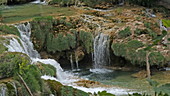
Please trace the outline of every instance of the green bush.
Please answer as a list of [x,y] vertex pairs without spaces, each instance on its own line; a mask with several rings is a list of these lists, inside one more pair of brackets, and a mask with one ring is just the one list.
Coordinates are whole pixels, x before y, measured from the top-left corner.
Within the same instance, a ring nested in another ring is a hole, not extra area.
[[125,29],[118,32],[118,36],[121,38],[125,38],[131,35],[130,27],[129,27],[125,28]]
[[149,63],[152,65],[157,65],[161,66],[162,64],[162,67],[165,62],[165,59],[163,55],[159,52],[151,52],[151,54],[149,56]]
[[7,52],[9,53],[5,53],[1,55],[0,62],[1,62],[0,67],[0,76],[5,78],[7,77],[11,77],[15,75],[17,73],[19,73],[20,65],[23,64],[27,65],[30,64],[29,57],[28,58],[25,54],[19,53]]
[[38,17],[40,18],[36,18],[31,22],[32,26],[32,32],[31,36],[33,39],[33,41],[37,41],[35,42],[37,43],[33,42],[36,48],[36,49],[41,50],[46,46],[44,45],[46,42],[47,37],[50,32],[52,32],[53,25],[52,21],[53,21],[52,17]]
[[20,34],[17,28],[13,26],[4,25],[0,25],[0,35],[2,35],[11,34],[16,35],[20,37]]
[[140,41],[136,40],[132,40],[127,43],[127,48],[130,49],[136,49],[144,46],[144,44]]
[[93,46],[93,37],[92,33],[83,31],[80,31],[79,34],[80,41],[81,41],[83,46],[86,50],[87,54],[88,53],[92,52]]
[[162,21],[164,26],[168,28],[169,26],[170,28],[170,20],[167,20],[163,19]]
[[134,30],[135,34],[139,35],[143,34],[147,34],[146,30],[138,29],[138,27],[135,31]]
[[116,56],[120,56],[124,57],[126,54],[126,44],[122,43],[112,43],[112,46],[111,47],[113,51]]
[[[145,66],[146,62],[146,52],[149,50],[141,49],[138,50],[138,48],[140,48],[144,47],[144,44],[141,42],[136,40],[132,40],[126,43],[112,43],[112,46],[111,47],[115,55],[118,56],[124,57],[125,59],[130,61],[131,63],[135,65],[137,64],[143,66]],[[165,58],[162,54],[158,52],[154,52],[154,49],[150,49],[151,55],[150,53],[149,60],[150,65],[156,65],[163,66],[164,63],[165,65],[165,60],[166,62]]]
[[47,82],[53,94],[56,94],[58,96],[89,96],[89,94],[80,90],[74,88],[70,86],[65,86],[63,85],[59,82],[52,80],[48,80],[44,81]]
[[74,35],[70,34],[68,34],[65,36],[61,33],[60,33],[56,36],[58,37],[53,37],[52,33],[51,35],[50,33],[47,39],[47,45],[46,45],[48,53],[49,52],[53,52],[60,51],[60,52],[65,50],[69,50],[71,48],[75,48],[76,42],[76,37]]

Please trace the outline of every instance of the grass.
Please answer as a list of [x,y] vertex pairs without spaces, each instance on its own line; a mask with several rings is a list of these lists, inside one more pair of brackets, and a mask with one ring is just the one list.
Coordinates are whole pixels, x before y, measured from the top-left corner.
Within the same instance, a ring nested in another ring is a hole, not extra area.
[[5,23],[13,23],[17,22],[31,19],[36,17],[43,16],[70,16],[75,14],[73,13],[75,13],[73,9],[66,7],[57,7],[45,5],[28,4],[23,4],[25,5],[13,6],[10,7],[10,8],[2,10],[2,15],[3,19],[2,22]]

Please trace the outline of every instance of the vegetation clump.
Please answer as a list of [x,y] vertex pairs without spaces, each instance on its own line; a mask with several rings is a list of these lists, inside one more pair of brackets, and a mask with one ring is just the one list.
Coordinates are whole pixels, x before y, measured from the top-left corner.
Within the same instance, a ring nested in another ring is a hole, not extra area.
[[118,32],[118,36],[121,38],[125,38],[131,35],[130,27],[129,27],[125,28],[125,29]]
[[20,37],[20,34],[16,27],[12,26],[4,25],[0,25],[0,35],[12,34]]
[[[127,43],[113,43],[111,47],[113,51],[116,56],[120,56],[123,57],[128,60],[133,64],[136,65],[136,64],[141,66],[145,66],[146,58],[146,50],[142,47],[146,46],[140,41],[134,40],[130,40],[132,41],[128,41]],[[152,48],[151,53],[149,57],[149,61],[151,65],[155,65],[162,66],[165,64],[165,60],[166,61],[164,56],[159,52],[154,52],[154,48],[153,50]]]

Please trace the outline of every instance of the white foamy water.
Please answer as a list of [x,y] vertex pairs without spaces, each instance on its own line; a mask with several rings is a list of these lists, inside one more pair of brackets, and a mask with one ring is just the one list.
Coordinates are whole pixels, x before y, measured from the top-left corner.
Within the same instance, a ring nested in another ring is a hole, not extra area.
[[113,70],[105,69],[101,69],[95,68],[97,69],[90,69],[90,72],[96,73],[100,74],[98,73],[108,73],[113,72]]
[[101,68],[105,65],[109,65],[110,61],[110,57],[109,44],[109,36],[106,34],[101,33],[99,34],[95,37],[94,44],[94,68]]

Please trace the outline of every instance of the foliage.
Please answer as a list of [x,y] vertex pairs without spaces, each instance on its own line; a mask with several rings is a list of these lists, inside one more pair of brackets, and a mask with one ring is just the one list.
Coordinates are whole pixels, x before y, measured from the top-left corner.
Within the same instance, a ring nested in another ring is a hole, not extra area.
[[16,35],[20,37],[20,34],[16,27],[12,26],[4,25],[0,25],[0,35],[11,34]]
[[70,48],[74,48],[76,43],[76,39],[74,35],[70,34],[68,34],[65,36],[61,33],[60,33],[56,36],[58,37],[54,37],[50,34],[48,38],[47,39],[47,47],[46,45],[47,49],[48,52],[53,52],[60,51],[60,52],[64,50],[69,50]]
[[34,91],[34,93],[39,91],[42,92],[46,91],[45,88],[46,86],[44,85],[45,83],[41,78],[42,75],[45,75],[56,76],[56,71],[54,70],[56,70],[53,66],[49,65],[47,65],[40,63],[42,64],[34,65],[30,65],[28,69],[28,66],[23,67],[25,68],[22,67],[22,69],[20,67],[20,70],[22,70],[22,73],[23,74],[21,74],[23,78],[31,90],[33,93]]
[[32,26],[32,34],[31,34],[34,39],[34,41],[35,39],[37,43],[35,45],[36,48],[40,50],[42,50],[42,47],[43,49],[45,42],[46,44],[46,39],[49,33],[52,29],[53,25],[52,24],[52,19],[53,21],[52,17],[39,17],[41,18],[36,18],[31,22]]
[[54,66],[47,64],[41,64],[41,67],[39,67],[40,70],[43,75],[56,76],[56,68]]
[[1,45],[0,50],[0,54],[8,50],[8,48],[7,48],[2,44],[0,42],[0,47]]
[[160,66],[165,63],[165,59],[163,55],[159,52],[152,52],[149,56],[149,61],[151,65],[159,65]]
[[86,50],[87,54],[88,53],[92,52],[93,46],[93,37],[92,33],[83,31],[80,31],[79,34],[80,42],[81,40],[82,44]]
[[131,49],[136,49],[144,46],[144,44],[140,41],[136,40],[132,40],[127,43],[127,48],[129,49],[133,48]]
[[138,27],[135,31],[135,34],[139,35],[143,34],[147,34],[146,30],[138,29]]
[[168,28],[169,26],[170,28],[170,20],[167,20],[163,19],[162,21],[164,26]]
[[119,31],[118,36],[121,38],[125,38],[131,35],[130,27],[128,27],[123,30]]
[[52,80],[46,80],[46,82],[47,82],[49,86],[52,91],[52,93],[57,95],[58,96],[89,96],[89,94],[80,90],[74,88],[70,86],[64,86],[59,82]]
[[98,91],[97,95],[95,92],[95,96],[116,96],[110,93],[107,93],[107,91],[101,91],[103,92]]
[[149,79],[147,80],[149,83],[153,88],[156,94],[158,94],[158,96],[169,96],[170,94],[170,90],[169,92],[170,86],[169,82],[168,84],[163,84],[165,85],[157,86],[160,84],[158,82],[150,79],[149,81]]
[[29,58],[25,55],[20,53],[16,53],[8,52],[9,53],[4,53],[1,55],[0,62],[1,62],[0,67],[0,76],[2,77],[6,77],[4,78],[9,77],[10,77],[14,76],[18,71],[19,73],[20,64],[24,64],[26,65],[30,63]]
[[[124,57],[125,59],[130,60],[131,63],[136,65],[137,64],[142,65],[140,66],[144,66],[146,61],[146,53],[148,50],[143,49],[139,49],[137,48],[141,48],[145,45],[141,42],[136,40],[132,40],[126,43],[112,43],[112,46],[111,47],[115,55],[118,56]],[[154,49],[150,49],[151,55],[150,53],[149,60],[150,64],[153,65],[158,65],[162,66],[165,62],[166,61],[164,56],[160,53],[158,52],[154,52]]]
[[62,86],[61,89],[61,96],[89,96],[89,94],[80,90],[74,88],[70,86]]

